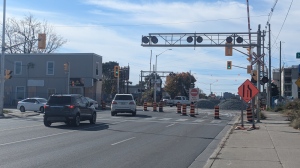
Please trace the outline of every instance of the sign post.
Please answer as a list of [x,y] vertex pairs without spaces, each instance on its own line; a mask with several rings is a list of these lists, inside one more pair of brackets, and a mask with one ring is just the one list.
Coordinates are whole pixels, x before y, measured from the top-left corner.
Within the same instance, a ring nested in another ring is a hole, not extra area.
[[[238,93],[245,102],[247,103],[259,93],[259,90],[247,79],[238,89]],[[242,121],[241,125],[243,126],[243,109],[241,112]],[[253,118],[252,125],[253,123],[252,127],[255,128],[255,121]],[[252,116],[254,116],[253,111],[252,112]]]

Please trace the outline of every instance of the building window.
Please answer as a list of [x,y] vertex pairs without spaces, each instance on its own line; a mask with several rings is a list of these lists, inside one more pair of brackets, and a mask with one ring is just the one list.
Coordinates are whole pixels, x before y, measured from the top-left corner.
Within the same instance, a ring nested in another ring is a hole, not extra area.
[[48,97],[51,95],[56,93],[56,90],[53,88],[49,88],[48,91]]
[[98,77],[99,73],[99,62],[96,62],[96,74]]
[[48,72],[45,74],[50,75],[54,75],[54,62],[52,61],[48,61],[47,64],[47,68],[46,72]]
[[21,75],[22,73],[22,62],[20,61],[15,61],[14,66],[14,75]]
[[21,99],[19,100],[25,99],[25,87],[23,86],[17,86],[16,89],[16,99]]

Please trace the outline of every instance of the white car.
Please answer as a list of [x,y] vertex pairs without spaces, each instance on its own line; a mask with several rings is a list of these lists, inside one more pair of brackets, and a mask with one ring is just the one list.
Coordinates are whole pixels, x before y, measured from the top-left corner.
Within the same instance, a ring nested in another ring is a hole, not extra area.
[[28,111],[32,111],[44,113],[44,106],[47,102],[47,99],[43,98],[26,98],[26,99],[19,101],[18,100],[17,109],[18,109],[22,112]]
[[114,116],[118,114],[116,113],[131,113],[134,117],[136,114],[136,103],[132,95],[133,94],[116,94],[113,100],[112,99],[111,108],[111,116]]
[[92,104],[95,108],[96,109],[100,108],[99,107],[99,105],[97,101],[92,99],[88,97],[85,98],[90,102],[91,106]]

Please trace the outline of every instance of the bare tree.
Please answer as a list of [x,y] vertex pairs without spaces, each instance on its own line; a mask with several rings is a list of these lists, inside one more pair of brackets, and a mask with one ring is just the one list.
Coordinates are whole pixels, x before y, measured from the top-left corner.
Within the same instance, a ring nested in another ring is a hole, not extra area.
[[[37,20],[30,14],[26,16],[21,20],[17,20],[13,18],[8,18],[6,22],[5,35],[6,47],[8,48],[5,53],[53,53],[64,44],[68,41],[64,39],[59,35],[55,33],[52,26],[45,21],[41,22]],[[38,43],[37,39],[39,33],[46,33],[46,49],[38,49],[37,45]]]

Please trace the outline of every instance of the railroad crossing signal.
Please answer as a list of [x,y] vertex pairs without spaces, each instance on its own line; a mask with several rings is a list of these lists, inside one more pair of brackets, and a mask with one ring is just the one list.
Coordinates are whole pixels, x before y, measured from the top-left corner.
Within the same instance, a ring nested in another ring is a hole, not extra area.
[[245,102],[247,103],[259,93],[259,90],[247,79],[238,89],[238,93]]
[[232,69],[232,61],[227,61],[227,69],[230,70]]
[[114,77],[119,77],[120,73],[119,75],[120,69],[120,67],[118,66],[114,66]]

